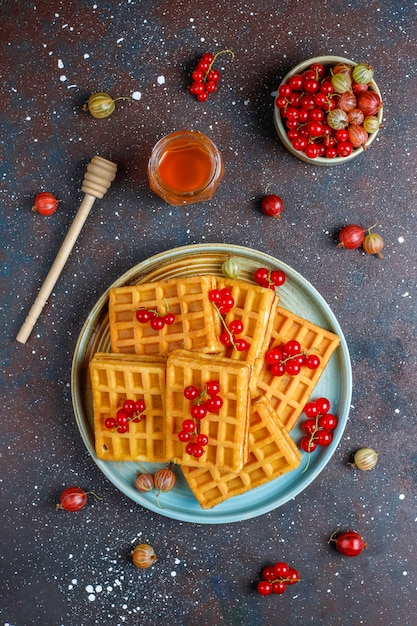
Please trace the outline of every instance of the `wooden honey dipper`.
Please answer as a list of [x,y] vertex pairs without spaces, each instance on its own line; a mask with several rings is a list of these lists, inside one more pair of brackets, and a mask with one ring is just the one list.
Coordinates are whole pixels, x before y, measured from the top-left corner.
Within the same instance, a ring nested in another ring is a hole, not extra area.
[[96,199],[102,199],[115,177],[117,168],[116,164],[99,156],[94,156],[88,165],[83,181],[82,190],[85,194],[80,206],[53,264],[16,338],[18,342],[25,344],[39,317],[53,289],[74,246],[80,232]]

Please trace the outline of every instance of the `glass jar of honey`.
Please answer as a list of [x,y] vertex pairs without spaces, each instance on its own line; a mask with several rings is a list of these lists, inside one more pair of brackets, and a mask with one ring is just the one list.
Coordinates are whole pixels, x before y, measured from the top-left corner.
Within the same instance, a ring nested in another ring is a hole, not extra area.
[[152,151],[148,165],[148,179],[151,190],[162,198],[170,205],[177,206],[207,201],[211,198],[218,186],[223,176],[224,170],[221,154],[217,148],[207,136],[198,131],[180,130],[169,134],[157,142]]

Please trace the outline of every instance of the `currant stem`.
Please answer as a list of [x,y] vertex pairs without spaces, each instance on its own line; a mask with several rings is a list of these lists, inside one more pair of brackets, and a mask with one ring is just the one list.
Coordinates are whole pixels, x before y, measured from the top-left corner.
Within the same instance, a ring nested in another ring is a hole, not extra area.
[[208,73],[210,72],[217,58],[222,54],[228,53],[231,54],[233,60],[234,59],[234,55],[233,51],[229,49],[225,49],[220,51],[215,54],[205,74],[204,78],[204,82],[206,82]]
[[213,304],[220,318],[222,324],[230,338],[231,344],[236,351],[237,349],[236,345],[234,341],[233,335],[227,325],[217,305],[213,301]]

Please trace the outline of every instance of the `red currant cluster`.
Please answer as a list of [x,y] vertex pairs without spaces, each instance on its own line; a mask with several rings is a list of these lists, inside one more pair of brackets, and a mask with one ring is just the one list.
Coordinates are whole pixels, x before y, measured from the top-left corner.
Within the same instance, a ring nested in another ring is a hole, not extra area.
[[152,329],[159,331],[166,325],[172,325],[175,321],[175,314],[171,313],[167,310],[163,315],[156,310],[152,309],[141,308],[136,311],[136,318],[139,323],[145,324],[150,322]]
[[[365,114],[361,107],[361,93],[368,90],[368,85],[355,82],[352,78],[352,66],[340,63],[333,67],[330,74],[326,73],[325,67],[319,63],[314,63],[304,72],[292,75],[285,84],[280,85],[275,103],[279,110],[285,125],[288,138],[295,150],[303,152],[309,158],[325,157],[330,158],[349,156],[355,148],[365,144],[368,139],[368,133],[362,125],[368,113],[368,107],[364,105]],[[371,98],[366,96],[365,103]],[[375,92],[368,91],[376,96]]]
[[254,280],[259,284],[264,287],[274,289],[283,285],[286,279],[286,276],[284,272],[280,270],[269,270],[265,268],[258,268],[254,274]]
[[226,287],[222,289],[216,289],[210,290],[208,296],[210,301],[214,305],[223,325],[223,330],[220,336],[221,343],[226,346],[231,346],[238,351],[244,351],[249,349],[249,344],[245,339],[241,338],[236,339],[235,336],[241,334],[244,329],[244,323],[240,320],[233,320],[227,324],[224,318],[225,314],[231,311],[235,304],[231,289]]
[[274,565],[265,567],[262,571],[262,580],[258,583],[257,588],[258,593],[265,596],[273,593],[280,594],[286,590],[286,586],[298,583],[300,579],[298,571],[294,568],[289,567],[287,563],[283,562],[279,562]]
[[225,53],[230,53],[234,57],[232,50],[222,50],[214,55],[208,52],[204,54],[196,66],[191,75],[193,81],[189,88],[189,93],[195,95],[199,101],[206,101],[211,93],[215,92],[218,86],[218,82],[220,78],[220,72],[212,68],[218,56]]
[[122,407],[117,412],[115,417],[106,418],[104,423],[106,428],[111,430],[115,430],[119,433],[126,433],[129,429],[129,423],[132,422],[138,423],[145,417],[143,412],[147,409],[145,403],[141,400],[135,401],[127,398],[124,402]]
[[313,370],[317,369],[320,364],[320,358],[315,354],[309,354],[302,350],[301,345],[297,340],[294,339],[269,350],[265,355],[265,359],[270,371],[273,376],[282,376],[285,374],[292,376],[298,375],[303,367]]
[[305,434],[300,442],[300,446],[303,451],[310,453],[314,451],[318,446],[328,446],[331,442],[333,437],[332,432],[336,427],[338,422],[337,418],[333,415],[329,413],[330,407],[330,401],[326,398],[318,398],[317,400],[307,403],[304,408],[304,413],[307,418],[302,425],[303,430]]
[[183,393],[185,398],[192,401],[190,412],[191,419],[184,419],[182,425],[182,430],[177,434],[179,441],[187,443],[186,450],[187,454],[197,458],[201,457],[204,452],[204,448],[208,443],[208,438],[206,434],[200,432],[200,421],[210,412],[214,413],[219,411],[223,405],[223,400],[219,394],[220,388],[219,381],[211,380],[206,382],[201,392],[195,385],[190,385],[185,388]]

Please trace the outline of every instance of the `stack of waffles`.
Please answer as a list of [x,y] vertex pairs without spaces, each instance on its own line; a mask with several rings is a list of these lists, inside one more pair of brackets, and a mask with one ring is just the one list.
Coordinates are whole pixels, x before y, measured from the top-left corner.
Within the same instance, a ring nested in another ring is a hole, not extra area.
[[[165,463],[173,462],[179,465],[191,490],[202,508],[211,508],[236,495],[244,493],[298,467],[301,457],[290,433],[339,342],[336,335],[280,307],[276,291],[241,280],[205,275],[171,279],[110,289],[109,298],[109,320],[111,353],[95,353],[90,365],[94,412],[95,445],[97,456],[103,460]],[[184,396],[184,388],[192,386],[200,390],[213,379],[219,383],[222,406],[198,421],[199,433],[206,435],[208,442],[201,457],[194,457],[186,452],[186,445],[177,438],[184,421],[190,418],[191,401]],[[265,362],[265,352],[291,339],[299,340],[303,351],[314,351],[320,356],[320,365],[315,371],[304,367],[298,376],[273,376]],[[131,422],[126,432],[121,433],[104,425],[107,419],[115,416],[126,399],[145,402],[144,418],[137,422]],[[219,340],[223,324],[240,319],[244,329],[240,336],[250,347],[240,352],[233,345],[225,346]],[[157,330],[136,320],[136,311],[141,308],[175,314],[175,322]],[[209,291],[230,288],[235,305],[222,319],[209,296]]]

